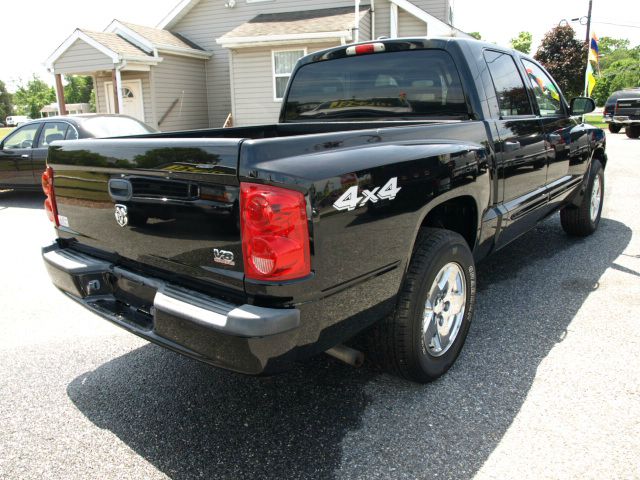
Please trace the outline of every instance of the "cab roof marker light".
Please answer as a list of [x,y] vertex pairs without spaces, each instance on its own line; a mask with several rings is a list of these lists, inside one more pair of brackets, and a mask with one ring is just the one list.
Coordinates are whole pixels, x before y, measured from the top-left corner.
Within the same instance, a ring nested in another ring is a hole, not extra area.
[[350,46],[346,48],[346,55],[350,56],[383,52],[385,51],[385,44],[378,42],[372,43],[357,45]]

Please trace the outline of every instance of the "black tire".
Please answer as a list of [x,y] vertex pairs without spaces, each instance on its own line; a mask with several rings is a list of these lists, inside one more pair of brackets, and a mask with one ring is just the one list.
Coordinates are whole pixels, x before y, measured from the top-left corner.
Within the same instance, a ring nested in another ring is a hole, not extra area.
[[[588,182],[580,206],[571,205],[564,207],[560,212],[561,226],[568,235],[585,237],[591,234],[597,230],[601,216],[602,209],[604,201],[604,190],[605,186],[604,177],[604,170],[599,160],[594,159],[592,163]],[[593,220],[591,216],[591,200],[594,193],[594,184],[596,180],[600,182],[600,201],[597,214]]]
[[632,125],[634,126],[629,126],[625,127],[625,132],[627,137],[632,139],[636,139],[640,137],[640,125]]
[[620,132],[621,128],[622,128],[621,125],[617,125],[612,123],[609,123],[608,126],[608,130],[612,133],[616,134]]
[[[403,286],[399,296],[395,312],[375,326],[372,333],[370,348],[372,356],[378,359],[384,368],[406,379],[421,383],[433,381],[445,373],[452,365],[458,356],[465,341],[473,314],[476,291],[475,264],[470,250],[464,238],[455,232],[439,229],[424,228],[420,232]],[[427,296],[439,272],[449,263],[456,263],[464,273],[466,288],[465,302],[462,320],[457,334],[447,350],[440,356],[431,355],[423,337],[423,318]]]

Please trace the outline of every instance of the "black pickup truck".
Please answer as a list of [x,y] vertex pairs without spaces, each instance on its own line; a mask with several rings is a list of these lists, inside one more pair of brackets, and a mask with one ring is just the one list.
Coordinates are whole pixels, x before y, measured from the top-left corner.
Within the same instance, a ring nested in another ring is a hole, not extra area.
[[53,284],[97,314],[146,339],[204,362],[247,374],[264,374],[284,370],[294,362],[325,351],[351,363],[358,363],[362,353],[344,344],[355,337],[369,339],[367,352],[400,375],[420,383],[438,378],[453,364],[462,347],[473,315],[476,292],[475,263],[530,230],[538,221],[560,210],[562,226],[570,235],[585,236],[597,230],[601,212],[606,161],[604,131],[581,122],[580,115],[593,110],[594,101],[581,97],[566,103],[557,85],[539,64],[517,52],[473,40],[453,39],[394,39],[337,47],[308,55],[299,61],[288,85],[278,124],[154,134],[123,138],[58,142],[51,146],[43,182],[46,209],[59,234],[55,243],[42,250]]
[[603,114],[603,121],[608,124],[609,131],[613,133],[618,133],[624,126],[626,135],[630,138],[640,138],[640,88],[631,88],[614,92],[606,101]]

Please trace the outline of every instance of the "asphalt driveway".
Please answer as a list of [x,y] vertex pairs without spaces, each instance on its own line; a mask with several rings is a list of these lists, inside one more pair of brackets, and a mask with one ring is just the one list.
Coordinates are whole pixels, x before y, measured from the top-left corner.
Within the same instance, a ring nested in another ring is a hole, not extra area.
[[369,368],[352,369],[324,356],[279,377],[257,379],[217,370],[151,345],[90,314],[51,286],[39,256],[39,248],[54,239],[37,194],[0,193],[0,478],[114,478],[430,478],[640,478],[640,142],[609,134],[605,205],[600,230],[588,239],[574,240],[564,235],[556,215],[478,267],[478,307],[465,348],[455,367],[443,379],[426,386],[413,385]]

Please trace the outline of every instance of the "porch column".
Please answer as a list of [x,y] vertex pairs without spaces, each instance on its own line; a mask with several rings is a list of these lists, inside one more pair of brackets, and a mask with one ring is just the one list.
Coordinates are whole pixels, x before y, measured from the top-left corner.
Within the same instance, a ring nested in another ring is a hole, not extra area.
[[121,102],[122,104],[121,95],[121,83],[120,72],[115,67],[112,71],[113,99],[114,97],[114,113],[119,114],[121,110]]
[[57,95],[59,114],[62,115],[67,115],[66,104],[65,102],[64,91],[62,83],[61,74],[55,74],[56,91]]

